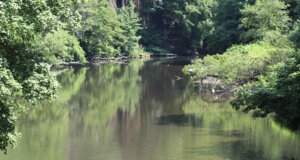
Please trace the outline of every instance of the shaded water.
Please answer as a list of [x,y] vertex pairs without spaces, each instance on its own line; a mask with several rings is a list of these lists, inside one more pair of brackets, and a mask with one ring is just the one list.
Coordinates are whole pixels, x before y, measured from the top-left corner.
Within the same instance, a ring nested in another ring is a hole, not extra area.
[[[8,151],[8,156],[0,155],[0,159],[11,160],[282,160],[300,159],[300,136],[286,129],[282,128],[270,119],[253,119],[246,115],[235,111],[227,103],[214,103],[215,97],[196,91],[188,83],[188,77],[184,76],[181,71],[183,62],[179,59],[156,59],[147,62],[135,61],[131,62],[127,65],[113,64],[108,64],[83,68],[79,67],[72,67],[59,74],[58,78],[62,86],[59,93],[59,98],[51,104],[40,104],[29,109],[27,114],[23,115],[18,122],[18,130],[22,135],[16,148]],[[184,77],[178,81],[176,76]]]

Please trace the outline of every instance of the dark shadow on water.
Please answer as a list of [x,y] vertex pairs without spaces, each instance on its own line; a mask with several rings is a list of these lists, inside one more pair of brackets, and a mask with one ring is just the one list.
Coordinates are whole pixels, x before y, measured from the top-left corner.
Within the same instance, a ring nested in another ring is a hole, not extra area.
[[184,115],[186,114],[182,114],[180,115],[171,115],[161,116],[157,118],[156,119],[156,124],[159,125],[169,125],[173,124],[174,125],[185,126],[189,125],[190,126],[197,127],[201,127],[203,122],[203,119],[195,116],[194,114]]

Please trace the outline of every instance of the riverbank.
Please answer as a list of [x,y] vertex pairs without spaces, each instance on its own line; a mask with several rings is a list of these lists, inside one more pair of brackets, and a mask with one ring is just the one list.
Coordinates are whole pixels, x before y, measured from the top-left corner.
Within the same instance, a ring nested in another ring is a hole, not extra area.
[[139,59],[142,60],[146,60],[150,59],[150,54],[148,53],[144,53],[146,54],[136,55],[127,56],[117,57],[104,58],[102,57],[95,57],[91,59],[90,63],[95,64],[99,64],[112,63],[116,63],[120,64],[127,63],[131,60],[135,60]]
[[148,53],[144,53],[146,54],[138,55],[125,56],[119,57],[111,57],[107,58],[101,57],[95,57],[85,63],[79,62],[80,61],[74,62],[65,62],[61,63],[58,65],[53,65],[52,68],[59,69],[60,69],[71,66],[82,66],[95,65],[111,63],[121,64],[125,64],[132,60],[149,60],[151,57],[152,56]]

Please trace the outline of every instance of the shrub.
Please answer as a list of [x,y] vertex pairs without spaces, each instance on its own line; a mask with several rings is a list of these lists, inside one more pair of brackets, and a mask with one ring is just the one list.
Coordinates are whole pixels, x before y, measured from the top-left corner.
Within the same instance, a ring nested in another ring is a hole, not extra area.
[[184,69],[185,73],[190,72],[194,73],[193,78],[200,78],[202,79],[211,76],[216,77],[222,80],[227,84],[236,83],[241,83],[249,80],[258,78],[259,75],[264,74],[268,66],[268,65],[276,63],[282,59],[285,59],[285,55],[289,50],[288,48],[284,49],[279,49],[273,46],[268,43],[262,42],[252,44],[244,45],[237,45],[230,48],[222,55],[218,54],[217,55],[207,56],[203,59],[198,59],[194,64],[186,66]]
[[57,64],[63,61],[67,61],[68,62],[73,61],[77,61],[86,62],[85,56],[85,52],[83,50],[80,46],[79,42],[76,37],[71,35],[66,31],[62,30],[59,30],[52,33],[47,34],[45,38],[44,39],[40,39],[40,43],[36,43],[35,49],[38,53],[42,54],[48,62],[55,64]]
[[275,113],[277,120],[290,127],[296,129],[300,127],[300,62],[300,52],[296,52],[285,62],[274,66],[272,70],[268,72],[267,76],[261,76],[258,82],[250,83],[241,88],[236,94],[237,98],[231,102],[233,106],[237,109],[241,109],[246,112],[254,110],[253,115],[255,117],[264,117],[271,113]]

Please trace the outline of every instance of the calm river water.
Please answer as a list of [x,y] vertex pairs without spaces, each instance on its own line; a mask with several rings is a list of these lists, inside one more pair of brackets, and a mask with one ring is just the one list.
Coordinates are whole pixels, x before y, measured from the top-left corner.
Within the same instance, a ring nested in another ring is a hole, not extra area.
[[8,151],[8,156],[0,155],[0,159],[9,160],[300,160],[300,135],[283,128],[270,119],[253,119],[248,115],[235,111],[226,103],[215,103],[216,98],[196,89],[189,84],[188,77],[184,76],[181,70],[186,61],[180,59],[156,59],[145,62],[139,61],[133,61],[128,64],[108,64],[86,67],[71,67],[58,73],[58,78],[62,86],[57,100],[50,104],[39,104],[30,108],[20,119],[18,123],[18,131],[22,134],[15,149]]

